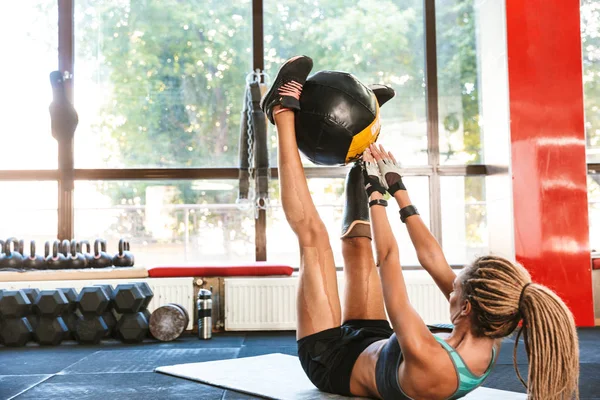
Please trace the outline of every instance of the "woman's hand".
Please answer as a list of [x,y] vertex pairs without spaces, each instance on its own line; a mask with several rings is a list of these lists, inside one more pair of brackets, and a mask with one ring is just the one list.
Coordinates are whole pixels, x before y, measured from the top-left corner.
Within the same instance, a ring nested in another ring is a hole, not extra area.
[[377,164],[374,158],[369,149],[367,149],[363,154],[364,167],[363,171],[365,179],[365,189],[369,197],[375,192],[379,192],[383,196],[388,188],[387,184],[385,180],[382,176],[380,172]]
[[392,154],[384,149],[383,145],[379,145],[379,148],[373,143],[366,152],[365,150],[365,155],[368,150],[377,163],[378,168],[386,183],[388,192],[393,196],[397,190],[407,190],[402,181],[401,167]]

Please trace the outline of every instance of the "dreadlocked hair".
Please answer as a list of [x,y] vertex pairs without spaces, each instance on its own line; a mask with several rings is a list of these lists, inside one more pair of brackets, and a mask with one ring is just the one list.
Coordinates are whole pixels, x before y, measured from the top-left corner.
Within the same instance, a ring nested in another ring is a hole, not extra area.
[[[497,339],[509,336],[517,327],[522,319],[522,326],[517,335],[513,355],[513,362],[518,378],[527,389],[528,399],[541,400],[579,399],[578,383],[579,377],[579,349],[576,328],[572,314],[562,300],[552,291],[546,287],[531,282],[531,277],[526,269],[501,257],[485,256],[478,259],[461,274],[464,298],[470,302],[473,312],[473,324],[476,335]],[[526,384],[518,369],[516,356],[519,337],[523,334],[529,366]]]

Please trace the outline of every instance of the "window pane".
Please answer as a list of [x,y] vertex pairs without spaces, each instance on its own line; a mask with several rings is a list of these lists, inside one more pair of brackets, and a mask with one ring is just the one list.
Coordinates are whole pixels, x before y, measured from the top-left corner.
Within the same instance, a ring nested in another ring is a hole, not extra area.
[[583,77],[585,97],[586,134],[588,150],[587,151],[587,158],[589,163],[600,163],[600,1],[596,0],[582,0],[581,5],[582,35],[583,63]]
[[109,252],[116,252],[118,240],[122,238],[130,239],[137,266],[199,264],[237,262],[247,262],[255,259],[254,236],[254,218],[252,210],[240,210],[235,204],[239,184],[233,180],[199,180],[195,181],[141,181],[77,182],[75,190],[75,230],[77,238],[91,240],[101,238],[107,239]]
[[[337,266],[343,266],[340,235],[342,220],[344,196],[344,179],[308,179],[308,185],[319,213],[327,229],[335,260]],[[278,181],[273,181],[271,186],[272,196],[268,213],[267,252],[269,261],[287,263],[298,268],[300,258],[297,240],[285,218],[280,202]],[[399,209],[395,201],[391,198],[387,210],[391,226],[399,246],[402,266],[419,266],[416,254],[406,230],[399,217]],[[427,177],[407,177],[402,178],[410,192],[412,201],[417,205],[424,221],[429,227],[429,187]]]
[[58,188],[56,182],[0,182],[0,207],[3,211],[0,226],[0,239],[4,240],[9,237],[15,237],[26,241],[35,240],[37,244],[37,250],[39,254],[43,254],[43,242],[51,240],[55,240],[57,236],[57,225],[58,219],[57,210]]
[[438,67],[440,164],[474,164],[483,163],[481,149],[482,130],[480,110],[480,87],[476,44],[477,40],[477,14],[474,0],[438,0],[436,4],[437,57]]
[[444,253],[448,262],[452,265],[464,265],[478,256],[489,253],[488,232],[486,215],[487,211],[485,193],[485,177],[441,177],[442,216],[442,238]]
[[596,174],[594,175],[589,175],[588,180],[589,211],[590,231],[590,246],[593,251],[600,251],[600,174]]
[[50,72],[58,69],[57,1],[48,0],[33,0],[29,1],[0,1],[0,15],[4,16],[0,29],[0,41],[4,57],[0,67],[0,74],[3,78],[0,105],[2,120],[0,131],[3,151],[0,157],[0,169],[10,170],[21,169],[52,169],[57,167],[57,145],[51,134],[49,113],[48,108],[52,100],[52,94],[49,77]]
[[272,80],[285,59],[298,54],[305,54],[314,59],[313,73],[322,70],[339,70],[354,73],[364,84],[381,83],[391,85],[396,91],[396,98],[382,107],[382,131],[379,142],[395,150],[398,157],[404,165],[427,165],[427,135],[423,81],[424,62],[423,43],[423,0],[405,0],[400,2],[358,1],[343,2],[326,0],[317,3],[308,0],[294,1],[283,1],[265,0],[264,8],[265,68]]
[[251,70],[251,0],[229,1],[206,0],[202,2],[173,0],[149,1],[78,0],[75,9],[77,78],[76,83],[76,107],[81,117],[76,142],[77,153],[75,161],[78,168],[163,167],[208,167],[237,165],[239,126],[246,74]]

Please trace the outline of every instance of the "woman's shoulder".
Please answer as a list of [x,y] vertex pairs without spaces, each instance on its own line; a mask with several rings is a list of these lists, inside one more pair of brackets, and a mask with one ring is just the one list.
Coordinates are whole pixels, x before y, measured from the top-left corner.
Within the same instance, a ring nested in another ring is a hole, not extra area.
[[427,344],[427,348],[423,348],[422,356],[405,359],[401,364],[398,373],[398,381],[403,392],[408,396],[412,398],[448,398],[458,389],[458,380],[454,366],[443,347],[437,343],[434,345]]

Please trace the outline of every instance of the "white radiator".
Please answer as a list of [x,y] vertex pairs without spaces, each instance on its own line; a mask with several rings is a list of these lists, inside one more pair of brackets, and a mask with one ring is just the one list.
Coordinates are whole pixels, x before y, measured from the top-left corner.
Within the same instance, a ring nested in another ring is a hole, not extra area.
[[[287,330],[296,330],[296,293],[298,281],[297,275],[291,277],[230,278],[226,278],[224,283],[225,299],[225,331]],[[426,323],[450,323],[448,302],[437,287],[431,277],[424,271],[405,271],[404,275],[412,304]],[[343,273],[338,273],[338,285],[340,297],[344,289]]]
[[151,311],[167,303],[176,303],[186,308],[190,315],[190,322],[187,329],[191,330],[193,326],[194,304],[195,306],[193,278],[159,278],[125,279],[112,279],[83,281],[79,280],[41,281],[5,282],[0,282],[0,289],[14,290],[28,288],[37,288],[41,290],[47,289],[66,288],[73,288],[79,292],[84,286],[93,286],[99,284],[109,284],[115,287],[120,284],[132,283],[144,281],[149,284],[154,294],[154,296],[147,309]]

